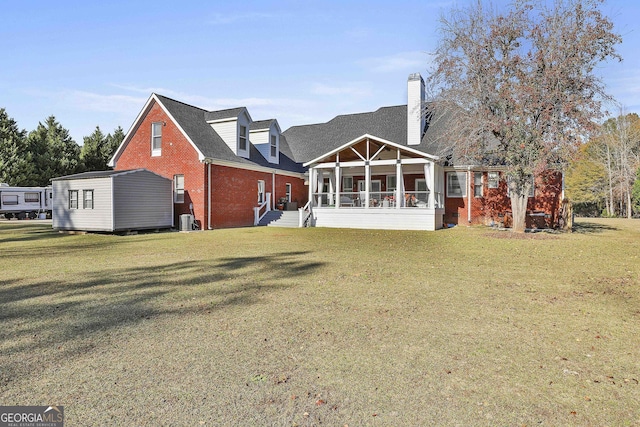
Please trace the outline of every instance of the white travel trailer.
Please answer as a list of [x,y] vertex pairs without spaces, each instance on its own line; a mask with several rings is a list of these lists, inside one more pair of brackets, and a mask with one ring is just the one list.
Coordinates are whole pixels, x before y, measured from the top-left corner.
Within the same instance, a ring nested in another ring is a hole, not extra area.
[[3,214],[5,218],[10,219],[15,217],[19,219],[31,218],[32,219],[37,218],[50,217],[52,210],[52,187],[12,187],[4,183],[0,183],[0,214]]

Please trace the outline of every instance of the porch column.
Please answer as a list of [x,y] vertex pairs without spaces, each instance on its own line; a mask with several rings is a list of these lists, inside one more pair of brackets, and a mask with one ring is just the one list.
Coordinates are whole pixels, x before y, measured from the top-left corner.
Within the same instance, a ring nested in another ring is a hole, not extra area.
[[341,176],[341,170],[338,162],[336,162],[335,171],[334,170],[335,182],[335,198],[336,196],[335,206],[337,209],[340,208],[340,198]]
[[335,202],[334,201],[334,197],[336,190],[336,182],[335,171],[329,171],[329,188],[328,201],[328,205],[330,205]]
[[324,170],[322,169],[318,169],[316,173],[317,173],[317,202],[316,206],[322,206],[322,197],[324,186]]
[[434,191],[435,187],[434,178],[434,170],[430,162],[424,164],[425,177],[425,181],[427,189],[429,193],[428,198],[428,208],[435,208],[434,200]]
[[317,176],[316,178],[317,173],[316,169],[312,166],[309,170],[309,198],[310,206],[314,206],[314,193],[316,192],[317,186]]
[[365,209],[369,209],[370,193],[371,181],[370,168],[370,164],[368,160],[365,163]]
[[395,193],[396,205],[396,209],[400,209],[403,205],[404,199],[404,183],[402,169],[401,160],[397,160],[396,167],[396,188]]

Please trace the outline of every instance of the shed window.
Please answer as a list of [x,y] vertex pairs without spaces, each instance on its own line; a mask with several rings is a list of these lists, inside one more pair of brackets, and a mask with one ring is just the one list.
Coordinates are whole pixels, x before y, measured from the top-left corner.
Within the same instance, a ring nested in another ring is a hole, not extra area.
[[94,209],[94,190],[83,190],[83,209]]
[[462,172],[447,172],[447,197],[466,197],[466,173]]
[[181,175],[174,175],[174,203],[184,203],[184,175],[179,174]]
[[277,155],[277,140],[276,135],[271,135],[270,140],[270,153],[271,157],[276,157]]
[[162,132],[163,122],[152,123],[152,135],[151,139],[152,139],[151,143],[152,147],[152,156],[157,156],[161,155],[162,136]]
[[28,192],[24,194],[24,197],[25,203],[39,203],[40,201],[40,194],[36,192]]
[[69,205],[69,209],[78,209],[78,190],[69,190],[68,194],[69,202],[68,207]]

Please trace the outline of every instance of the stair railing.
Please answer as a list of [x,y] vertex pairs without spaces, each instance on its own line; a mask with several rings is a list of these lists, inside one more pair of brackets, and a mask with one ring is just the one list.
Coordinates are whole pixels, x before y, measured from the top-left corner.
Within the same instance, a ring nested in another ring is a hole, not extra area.
[[[263,203],[258,206],[253,208],[254,212],[254,226],[257,226],[262,218],[271,210],[271,193],[266,193],[265,200]],[[264,212],[262,214],[260,213],[264,208]]]

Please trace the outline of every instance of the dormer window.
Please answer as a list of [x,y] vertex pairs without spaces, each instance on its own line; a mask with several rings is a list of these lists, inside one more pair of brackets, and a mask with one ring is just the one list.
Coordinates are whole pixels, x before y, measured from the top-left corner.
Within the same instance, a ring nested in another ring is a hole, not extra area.
[[270,153],[271,157],[276,157],[277,155],[277,142],[276,135],[271,135],[270,138]]
[[239,151],[247,151],[247,127],[242,125],[240,125],[239,134]]
[[151,146],[152,156],[160,156],[161,154],[162,136],[162,132],[163,122],[157,122],[152,124]]

